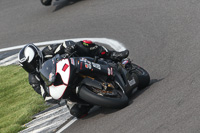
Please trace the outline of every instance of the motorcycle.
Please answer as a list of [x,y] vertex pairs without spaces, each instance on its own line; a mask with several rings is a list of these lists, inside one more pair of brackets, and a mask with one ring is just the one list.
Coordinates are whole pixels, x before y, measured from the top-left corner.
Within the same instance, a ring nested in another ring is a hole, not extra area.
[[129,101],[129,97],[131,96],[133,90],[137,89],[141,89],[147,87],[150,81],[150,77],[147,71],[141,67],[137,65],[132,63],[127,59],[125,59],[120,62],[114,62],[110,60],[97,57],[93,58],[89,57],[70,57],[66,58],[60,55],[57,55],[50,59],[44,62],[40,70],[40,74],[45,83],[47,87],[47,90],[51,96],[55,99],[66,99],[71,96],[75,97],[79,99],[84,103],[88,103],[92,105],[96,105],[109,108],[122,108],[128,105]]

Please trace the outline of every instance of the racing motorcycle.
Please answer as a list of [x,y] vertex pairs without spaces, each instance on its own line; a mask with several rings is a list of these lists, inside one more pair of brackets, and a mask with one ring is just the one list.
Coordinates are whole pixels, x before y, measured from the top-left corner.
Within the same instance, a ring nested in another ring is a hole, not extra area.
[[135,64],[131,63],[129,59],[124,59],[120,62],[114,62],[110,60],[97,57],[93,58],[89,57],[65,57],[61,55],[57,55],[50,59],[44,62],[40,70],[40,74],[47,87],[48,85],[47,90],[51,96],[55,99],[66,99],[72,96],[77,98],[81,100],[82,102],[109,108],[122,108],[128,105],[129,99],[131,95],[133,90],[145,88],[150,83],[150,77],[147,71],[141,67]]

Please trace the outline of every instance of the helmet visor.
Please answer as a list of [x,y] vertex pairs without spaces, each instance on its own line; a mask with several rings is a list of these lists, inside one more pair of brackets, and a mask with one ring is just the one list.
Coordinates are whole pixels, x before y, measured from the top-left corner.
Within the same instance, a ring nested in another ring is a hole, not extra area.
[[28,73],[32,73],[36,72],[36,68],[32,65],[29,65],[31,64],[27,62],[23,62],[22,66],[24,70],[28,72]]

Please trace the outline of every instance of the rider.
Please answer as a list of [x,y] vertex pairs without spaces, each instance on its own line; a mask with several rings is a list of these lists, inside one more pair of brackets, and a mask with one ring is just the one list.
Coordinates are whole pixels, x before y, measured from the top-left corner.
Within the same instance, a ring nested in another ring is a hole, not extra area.
[[[121,52],[111,51],[102,46],[100,46],[96,44],[89,40],[85,40],[78,42],[68,41],[58,44],[52,44],[48,46],[47,46],[41,51],[33,44],[28,44],[21,49],[18,55],[18,59],[20,64],[29,74],[29,83],[38,94],[42,95],[45,101],[51,103],[58,103],[59,101],[53,99],[47,92],[45,88],[46,88],[44,81],[42,80],[39,74],[39,69],[40,69],[43,62],[51,58],[57,54],[67,54],[69,55],[76,51],[77,56],[87,56],[91,57],[98,56],[102,58],[107,58],[117,62],[120,61],[125,58],[129,56],[129,51],[127,50]],[[77,103],[75,99],[72,98],[67,100],[67,106],[70,111],[71,114],[77,117],[81,117],[83,114],[87,114],[87,113],[91,107],[92,106],[84,106]]]

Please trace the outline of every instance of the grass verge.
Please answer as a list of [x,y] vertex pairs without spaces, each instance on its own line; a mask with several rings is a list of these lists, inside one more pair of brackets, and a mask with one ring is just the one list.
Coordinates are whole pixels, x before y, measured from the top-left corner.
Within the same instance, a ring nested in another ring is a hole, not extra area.
[[28,75],[21,67],[13,65],[9,66],[3,67],[0,67],[0,133],[15,133],[25,129],[21,126],[28,122],[33,118],[30,117],[48,107],[44,104],[44,101],[42,97],[35,92],[29,84],[28,81]]

